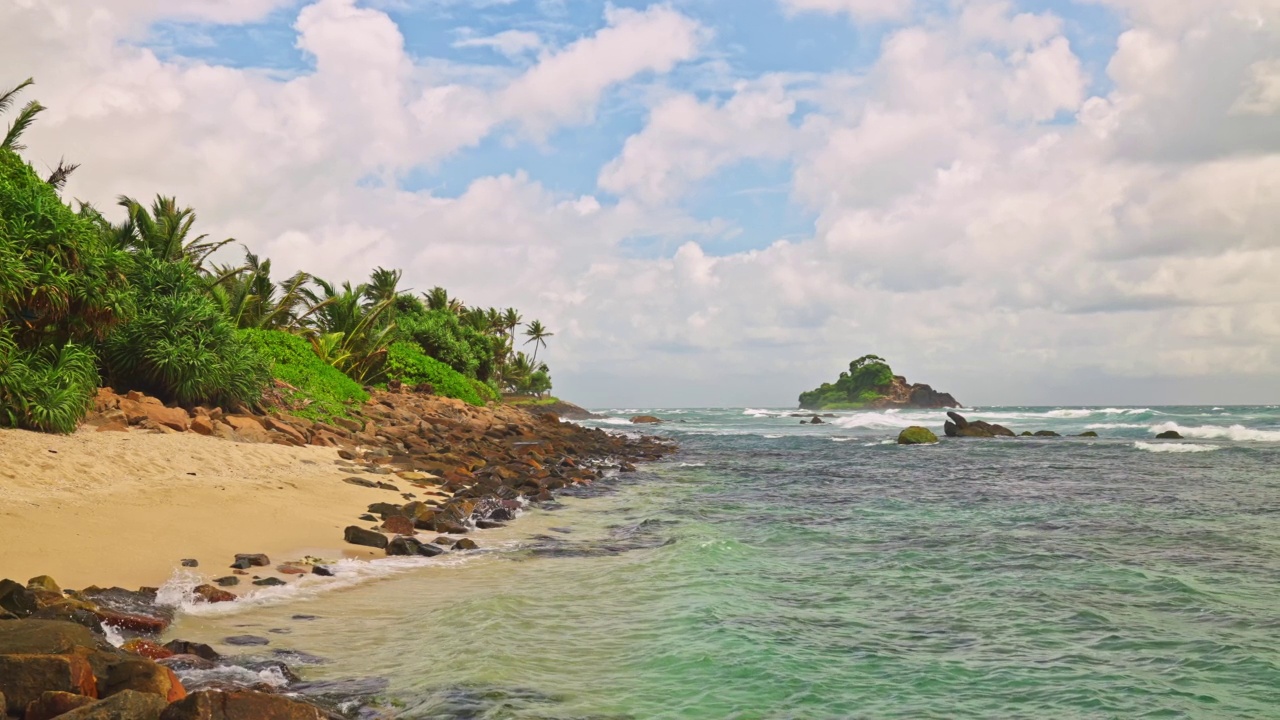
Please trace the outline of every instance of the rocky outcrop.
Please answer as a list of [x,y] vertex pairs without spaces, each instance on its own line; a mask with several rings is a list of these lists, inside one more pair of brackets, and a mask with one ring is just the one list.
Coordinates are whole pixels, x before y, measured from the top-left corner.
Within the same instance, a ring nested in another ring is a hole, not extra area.
[[603,416],[591,412],[574,404],[559,400],[550,403],[538,402],[530,402],[524,403],[520,402],[521,398],[509,396],[503,400],[535,416],[551,415],[561,419],[574,420],[597,419]]
[[646,415],[639,415],[631,418],[630,421],[634,424],[658,424],[663,422],[661,419],[654,416]]
[[956,412],[947,412],[949,419],[944,425],[944,432],[948,437],[975,438],[1013,437],[1017,436],[1014,432],[1003,426],[982,421],[970,421]]
[[926,428],[916,426],[904,429],[900,434],[897,440],[897,444],[902,445],[934,444],[940,441],[934,433]]
[[251,691],[226,692],[205,691],[194,693],[184,701],[169,706],[160,716],[160,720],[328,720],[333,716],[314,706],[295,701],[281,696]]
[[894,376],[891,385],[878,390],[883,397],[871,403],[866,407],[873,409],[915,408],[926,409],[957,408],[962,406],[952,395],[936,391],[928,384],[911,384],[902,376]]
[[1181,440],[1185,438],[1179,433],[1180,432],[1169,430],[1156,435],[1156,439],[1169,440]]

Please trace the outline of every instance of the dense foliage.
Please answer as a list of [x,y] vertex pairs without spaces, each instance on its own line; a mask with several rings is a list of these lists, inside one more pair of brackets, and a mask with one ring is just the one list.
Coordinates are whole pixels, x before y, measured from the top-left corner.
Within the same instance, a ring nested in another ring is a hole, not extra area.
[[368,395],[360,385],[335,368],[323,362],[306,340],[299,336],[279,330],[245,329],[238,333],[245,343],[269,363],[270,376],[286,386],[278,388],[287,409],[294,414],[315,420],[328,420],[334,417],[345,415],[348,405],[368,401]]
[[205,283],[192,265],[140,254],[130,278],[137,308],[135,317],[112,332],[103,344],[103,356],[107,377],[114,386],[140,389],[166,400],[188,405],[204,403],[233,405],[258,401],[268,380],[267,363],[239,338],[233,325],[205,290]]
[[[294,413],[322,419],[342,414],[349,403],[367,400],[362,386],[396,379],[412,385],[429,384],[439,393],[475,404],[501,400],[503,392],[540,395],[552,389],[549,368],[537,356],[553,335],[538,319],[525,323],[516,309],[470,307],[438,286],[418,296],[400,288],[401,271],[376,267],[366,283],[333,283],[301,271],[278,283],[271,275],[271,261],[245,251],[243,263],[213,264],[213,256],[232,242],[196,233],[197,214],[171,197],[158,195],[148,204],[123,196],[118,199],[124,219],[117,223],[92,206],[68,207],[57,194],[77,166],[62,163],[43,180],[18,155],[21,136],[44,108],[33,100],[20,109],[0,143],[0,425],[64,432],[73,430],[88,408],[95,388],[105,379],[118,391],[141,390],[180,405],[278,403]],[[0,114],[9,109],[31,80],[0,94]],[[516,349],[520,327],[533,356]]]
[[459,373],[448,365],[425,354],[422,348],[412,342],[398,342],[391,345],[387,353],[386,372],[389,379],[398,380],[407,386],[417,386],[425,383],[431,386],[435,394],[458,399],[474,405],[483,405],[484,401],[471,379]]
[[801,394],[799,400],[801,408],[810,410],[823,409],[856,409],[883,397],[883,392],[893,381],[893,371],[884,359],[874,355],[866,355],[851,362],[847,372],[842,372],[835,383],[825,383],[818,388]]

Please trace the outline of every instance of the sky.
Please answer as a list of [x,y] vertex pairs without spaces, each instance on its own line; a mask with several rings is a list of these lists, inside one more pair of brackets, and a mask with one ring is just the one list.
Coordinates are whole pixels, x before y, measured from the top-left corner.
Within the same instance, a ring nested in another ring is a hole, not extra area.
[[559,396],[593,407],[786,406],[863,354],[878,353],[909,379],[952,393],[965,404],[1280,404],[1280,0],[171,0],[6,0],[0,7],[0,87],[36,78],[28,94],[50,108],[26,136],[26,157],[41,171],[64,159],[81,164],[64,194],[117,212],[115,197],[170,195],[199,212],[199,232],[235,239],[272,262],[281,279],[299,268],[332,280],[361,280],[376,266],[403,268],[403,287],[423,291],[440,284],[470,304],[519,308],[555,332],[545,352]]

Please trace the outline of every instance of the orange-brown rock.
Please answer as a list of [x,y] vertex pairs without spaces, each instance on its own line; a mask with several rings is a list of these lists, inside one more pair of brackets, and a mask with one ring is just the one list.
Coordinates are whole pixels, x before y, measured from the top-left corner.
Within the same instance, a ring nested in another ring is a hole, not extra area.
[[121,649],[132,654],[152,660],[158,660],[174,656],[172,651],[152,641],[141,638],[134,638],[124,643],[121,647]]
[[223,692],[219,691],[201,691],[192,694],[184,700],[168,707],[160,716],[161,720],[328,720],[328,715],[318,708],[280,696],[250,691]]
[[110,666],[105,682],[103,695],[108,697],[125,690],[130,690],[162,696],[169,702],[175,702],[186,697],[187,693],[180,681],[172,670],[145,658],[123,660]]
[[160,634],[168,627],[169,621],[162,618],[119,612],[98,608],[94,612],[104,625],[110,625],[116,628],[149,634]]
[[91,667],[85,659],[75,655],[8,654],[0,656],[0,692],[6,700],[8,713],[18,715],[24,712],[29,704],[38,700],[45,691],[52,691],[97,697],[97,684]]
[[193,594],[208,603],[214,603],[231,602],[236,600],[237,596],[229,592],[208,584],[203,584],[193,588]]
[[206,436],[212,436],[214,433],[214,422],[206,415],[198,415],[190,420],[190,429],[194,432]]
[[165,698],[152,694],[127,690],[59,716],[57,720],[159,720],[161,714],[168,704]]
[[51,720],[77,709],[98,702],[94,697],[66,692],[52,691],[42,692],[41,696],[27,705],[23,720]]
[[269,442],[270,438],[261,422],[252,416],[239,414],[227,416],[222,420],[232,428],[237,439],[249,442],[256,442],[260,443]]
[[404,516],[394,515],[387,518],[382,525],[382,529],[387,532],[399,535],[403,535],[410,536],[415,534],[414,520]]

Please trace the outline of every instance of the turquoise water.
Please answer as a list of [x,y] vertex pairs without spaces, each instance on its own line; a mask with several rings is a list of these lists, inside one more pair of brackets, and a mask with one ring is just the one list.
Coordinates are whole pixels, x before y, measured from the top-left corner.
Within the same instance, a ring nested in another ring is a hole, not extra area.
[[[555,509],[534,509],[508,528],[476,535],[488,552],[414,567],[385,567],[386,575],[344,587],[317,583],[279,595],[267,590],[242,608],[183,616],[173,633],[205,639],[271,630],[272,648],[305,651],[331,661],[303,670],[308,680],[383,677],[399,718],[1277,718],[1280,711],[1280,408],[990,408],[965,414],[1022,430],[1097,431],[1103,438],[946,441],[926,448],[890,445],[902,426],[921,423],[941,432],[942,413],[845,413],[823,426],[802,426],[784,411],[623,409],[612,413],[622,419],[643,410],[673,420],[656,431],[679,439],[681,454]],[[1187,441],[1155,441],[1164,429],[1179,429]],[[597,423],[629,430],[620,419]]]

